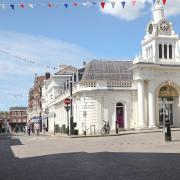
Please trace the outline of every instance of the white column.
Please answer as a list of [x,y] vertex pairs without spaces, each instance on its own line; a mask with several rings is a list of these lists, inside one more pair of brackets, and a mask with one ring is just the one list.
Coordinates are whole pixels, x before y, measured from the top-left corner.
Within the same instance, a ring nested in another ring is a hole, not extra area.
[[149,122],[148,126],[149,128],[153,128],[156,127],[155,112],[155,105],[156,107],[155,102],[155,93],[153,88],[153,84],[152,81],[147,82],[149,83],[148,86],[148,100],[149,116]]
[[167,44],[167,59],[169,59],[169,44]]
[[139,128],[144,128],[145,126],[145,122],[144,124],[145,119],[144,116],[145,118],[144,107],[144,80],[138,80],[138,116],[139,124]]
[[172,45],[172,59],[175,59],[175,47],[176,46]]
[[128,117],[127,118],[128,115],[127,108],[127,104],[124,104],[124,128],[127,129],[128,129],[128,121],[127,123]]

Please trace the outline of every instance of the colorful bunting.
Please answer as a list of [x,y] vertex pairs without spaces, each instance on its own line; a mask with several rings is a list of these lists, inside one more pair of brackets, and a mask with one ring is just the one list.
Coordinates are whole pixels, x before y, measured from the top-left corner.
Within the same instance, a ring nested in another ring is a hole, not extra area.
[[165,5],[166,4],[166,0],[163,0],[163,4]]
[[52,6],[52,4],[50,3],[48,3],[48,7],[51,8]]
[[29,4],[30,9],[31,8],[34,8],[34,5],[33,4]]
[[111,2],[112,9],[113,8],[115,7],[115,2]]
[[101,2],[101,6],[103,10],[105,6],[105,2]]
[[136,0],[133,0],[131,1],[133,6],[135,6],[136,2]]
[[[96,5],[100,5],[102,9],[104,9],[107,3],[111,4],[112,8],[115,8],[116,2],[117,1],[113,1],[113,0],[109,2],[106,2],[106,0],[102,0],[101,2],[95,2],[95,1],[93,2],[89,1],[85,2],[78,3],[80,2],[68,3],[64,3],[60,2],[54,3],[51,2],[47,3],[37,3],[33,4],[33,3],[28,4],[24,3],[16,4],[1,4],[0,2],[0,8],[4,9],[8,6],[10,6],[12,10],[15,10],[15,7],[23,8],[27,7],[32,8],[34,8],[34,6],[41,6],[45,7],[48,6],[48,8],[51,8],[58,5],[61,6],[65,6],[63,7],[68,8],[70,4],[71,5],[75,7],[79,6],[80,5],[87,6],[91,7],[89,6]],[[151,0],[153,4],[158,3],[160,3],[160,1],[165,5],[167,1],[168,0]],[[128,1],[126,0],[121,0],[121,2],[120,2],[123,8],[125,8],[125,6]],[[137,2],[137,0],[128,0],[131,1],[132,6],[135,6]],[[138,0],[142,3],[144,3],[148,1],[149,3],[149,0]]]
[[64,4],[65,8],[68,8],[68,4],[66,3]]
[[73,6],[77,7],[78,5],[78,3],[73,3]]
[[14,4],[10,4],[10,6],[12,9],[13,11],[15,7],[15,5]]
[[2,9],[5,9],[5,5],[3,4],[1,4]]
[[122,6],[124,9],[126,2],[125,1],[121,1]]
[[22,8],[24,8],[24,4],[22,2],[19,6]]

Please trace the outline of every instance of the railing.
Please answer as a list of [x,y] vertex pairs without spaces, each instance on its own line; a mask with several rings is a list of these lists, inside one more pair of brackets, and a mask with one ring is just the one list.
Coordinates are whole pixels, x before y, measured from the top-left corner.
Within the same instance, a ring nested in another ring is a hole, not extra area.
[[[74,84],[73,87],[73,94],[82,90],[87,90],[85,89],[89,90],[102,89],[110,89],[108,88],[113,89],[113,88],[126,89],[126,88],[128,89],[132,88],[132,81],[98,81],[100,82],[96,81],[88,81],[86,82],[82,82],[78,84]],[[55,97],[55,101],[53,102],[57,103],[64,100],[64,98],[69,97],[70,97],[70,91],[71,90],[67,89],[66,90],[62,92],[57,96]]]
[[107,81],[107,87],[112,88],[128,88],[132,87],[132,81]]
[[89,87],[96,87],[96,81],[86,81],[88,82],[84,82],[79,85],[84,88]]

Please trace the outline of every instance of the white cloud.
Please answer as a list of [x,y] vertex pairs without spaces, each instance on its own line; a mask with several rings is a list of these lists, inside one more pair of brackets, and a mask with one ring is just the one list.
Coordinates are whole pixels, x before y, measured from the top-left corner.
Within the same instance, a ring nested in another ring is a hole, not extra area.
[[136,19],[140,16],[145,13],[144,8],[145,8],[145,4],[140,1],[137,1],[135,5],[133,6],[131,1],[126,1],[125,7],[123,9],[121,2],[122,1],[116,0],[112,1],[114,2],[115,2],[115,6],[116,7],[112,8],[111,2],[113,2],[109,0],[107,4],[106,3],[105,7],[103,11],[101,7],[101,10],[102,12],[108,14],[109,14],[124,20],[131,21]]
[[[123,9],[121,2],[123,1],[115,0],[112,2],[115,2],[115,6],[113,9],[111,4],[112,0],[108,0],[106,4],[104,9],[100,8],[101,11],[106,14],[109,14],[123,20],[130,21],[137,19],[139,17],[143,16],[148,13],[153,9],[151,8],[149,8],[149,4],[153,5],[153,1],[151,0],[145,0],[143,3],[143,0],[137,0],[135,5],[133,6],[131,0],[126,1],[125,7]],[[180,0],[167,0],[167,2],[165,6],[165,14],[168,16],[175,16],[180,14]]]
[[[56,67],[60,64],[70,64],[79,67],[84,59],[90,59],[90,57],[93,57],[93,54],[89,52],[75,44],[62,41],[41,36],[37,36],[6,31],[0,30],[0,85],[1,103],[0,108],[6,107],[8,102],[8,106],[12,105],[12,103],[16,105],[20,105],[18,103],[26,103],[23,105],[27,105],[27,100],[28,90],[33,84],[34,74],[43,75],[47,71],[51,70],[44,67],[49,66]],[[29,59],[34,61],[37,63],[36,65],[19,59],[14,57],[14,55]],[[3,52],[1,50],[2,50],[8,53],[1,53]],[[7,102],[7,98],[9,99]],[[10,53],[11,55],[7,54]],[[13,97],[14,99],[10,98]]]
[[174,1],[170,0],[167,0],[167,2],[165,6],[165,14],[168,16],[173,16],[180,15],[180,0],[172,0]]

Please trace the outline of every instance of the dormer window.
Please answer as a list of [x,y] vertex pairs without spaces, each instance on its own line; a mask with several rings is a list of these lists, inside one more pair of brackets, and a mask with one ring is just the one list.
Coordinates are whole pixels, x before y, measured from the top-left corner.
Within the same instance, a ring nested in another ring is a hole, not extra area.
[[162,59],[162,46],[163,45],[159,44],[159,59]]
[[169,45],[169,59],[172,59],[172,45]]
[[167,59],[167,45],[164,45],[164,59]]

